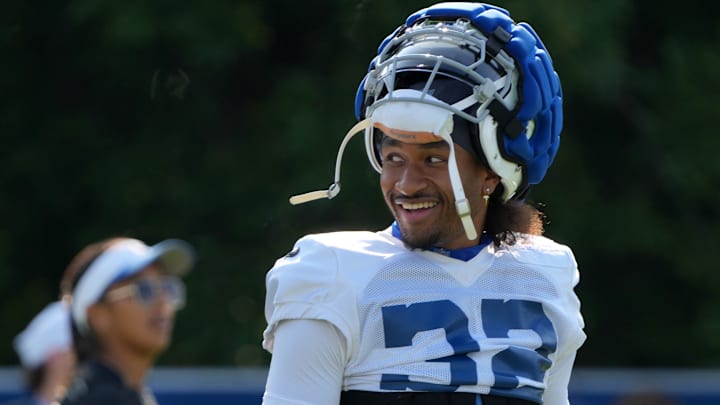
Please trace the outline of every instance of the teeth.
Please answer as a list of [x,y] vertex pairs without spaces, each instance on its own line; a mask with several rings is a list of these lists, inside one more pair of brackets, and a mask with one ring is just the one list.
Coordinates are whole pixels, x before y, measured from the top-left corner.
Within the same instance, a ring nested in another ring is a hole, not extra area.
[[435,202],[423,202],[419,203],[399,203],[399,204],[403,209],[410,210],[424,209],[431,208],[437,205],[437,203]]

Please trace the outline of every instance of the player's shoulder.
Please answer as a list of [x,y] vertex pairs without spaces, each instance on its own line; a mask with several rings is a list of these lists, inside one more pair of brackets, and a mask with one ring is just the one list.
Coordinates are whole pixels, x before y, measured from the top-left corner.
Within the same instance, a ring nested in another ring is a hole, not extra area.
[[505,254],[520,262],[551,267],[576,267],[574,255],[570,247],[547,237],[539,235],[515,234],[514,244],[503,244],[497,252],[502,255]]
[[306,235],[299,239],[297,244],[310,245],[318,245],[330,249],[339,250],[358,251],[363,253],[372,252],[380,250],[391,250],[397,248],[398,244],[396,239],[391,236],[388,230],[378,231],[379,232],[365,231],[342,231],[311,234]]
[[326,282],[335,278],[340,270],[346,273],[352,273],[359,267],[372,267],[371,264],[378,261],[403,249],[402,244],[397,242],[388,231],[373,232],[367,231],[344,231],[340,232],[319,233],[306,235],[300,238],[286,255],[278,259],[270,273],[270,277],[275,276],[281,277],[285,273],[293,273],[284,277],[309,279],[314,278]]
[[359,260],[371,260],[375,257],[382,257],[406,250],[400,241],[394,238],[388,230],[378,232],[364,231],[343,231],[323,233],[308,234],[297,240],[292,249],[281,261],[287,258],[294,259],[294,261],[326,256],[339,262]]

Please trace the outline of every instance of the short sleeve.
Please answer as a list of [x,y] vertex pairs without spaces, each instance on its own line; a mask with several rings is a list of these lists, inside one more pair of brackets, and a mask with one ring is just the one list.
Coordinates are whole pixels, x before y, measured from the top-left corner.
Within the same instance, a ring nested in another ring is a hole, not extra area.
[[298,241],[291,252],[277,261],[266,277],[265,315],[268,324],[263,334],[263,348],[272,353],[275,329],[282,320],[305,319],[326,321],[336,327],[346,340],[346,348],[353,348],[352,336],[358,336],[356,299],[351,285],[340,277],[337,256],[333,249],[307,236]]

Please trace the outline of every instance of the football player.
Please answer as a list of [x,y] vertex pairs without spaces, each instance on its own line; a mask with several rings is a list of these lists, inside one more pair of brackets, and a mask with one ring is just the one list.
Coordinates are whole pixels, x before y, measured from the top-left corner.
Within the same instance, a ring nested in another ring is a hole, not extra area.
[[357,122],[342,142],[336,163],[335,181],[329,189],[291,197],[294,204],[338,195],[342,152],[354,133],[363,133],[370,162],[380,174],[380,188],[396,221],[380,232],[338,232],[303,236],[286,256],[279,259],[266,277],[266,320],[263,345],[272,355],[263,404],[568,404],[567,388],[576,353],[585,339],[579,300],[574,291],[580,275],[571,249],[542,236],[542,214],[525,200],[529,187],[540,183],[556,155],[562,124],[562,91],[546,47],[528,23],[515,23],[506,10],[485,3],[440,3],[415,12],[382,42],[356,95]]

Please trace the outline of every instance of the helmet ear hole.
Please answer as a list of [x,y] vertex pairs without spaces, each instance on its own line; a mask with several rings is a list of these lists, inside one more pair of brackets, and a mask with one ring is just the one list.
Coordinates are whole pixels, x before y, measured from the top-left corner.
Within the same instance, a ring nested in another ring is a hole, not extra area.
[[525,187],[523,167],[518,164],[507,160],[503,157],[502,144],[503,136],[499,133],[498,124],[492,115],[488,115],[478,124],[479,133],[477,137],[480,143],[483,155],[486,159],[487,167],[500,177],[503,188],[502,200],[506,201],[512,198],[516,198],[516,192]]

